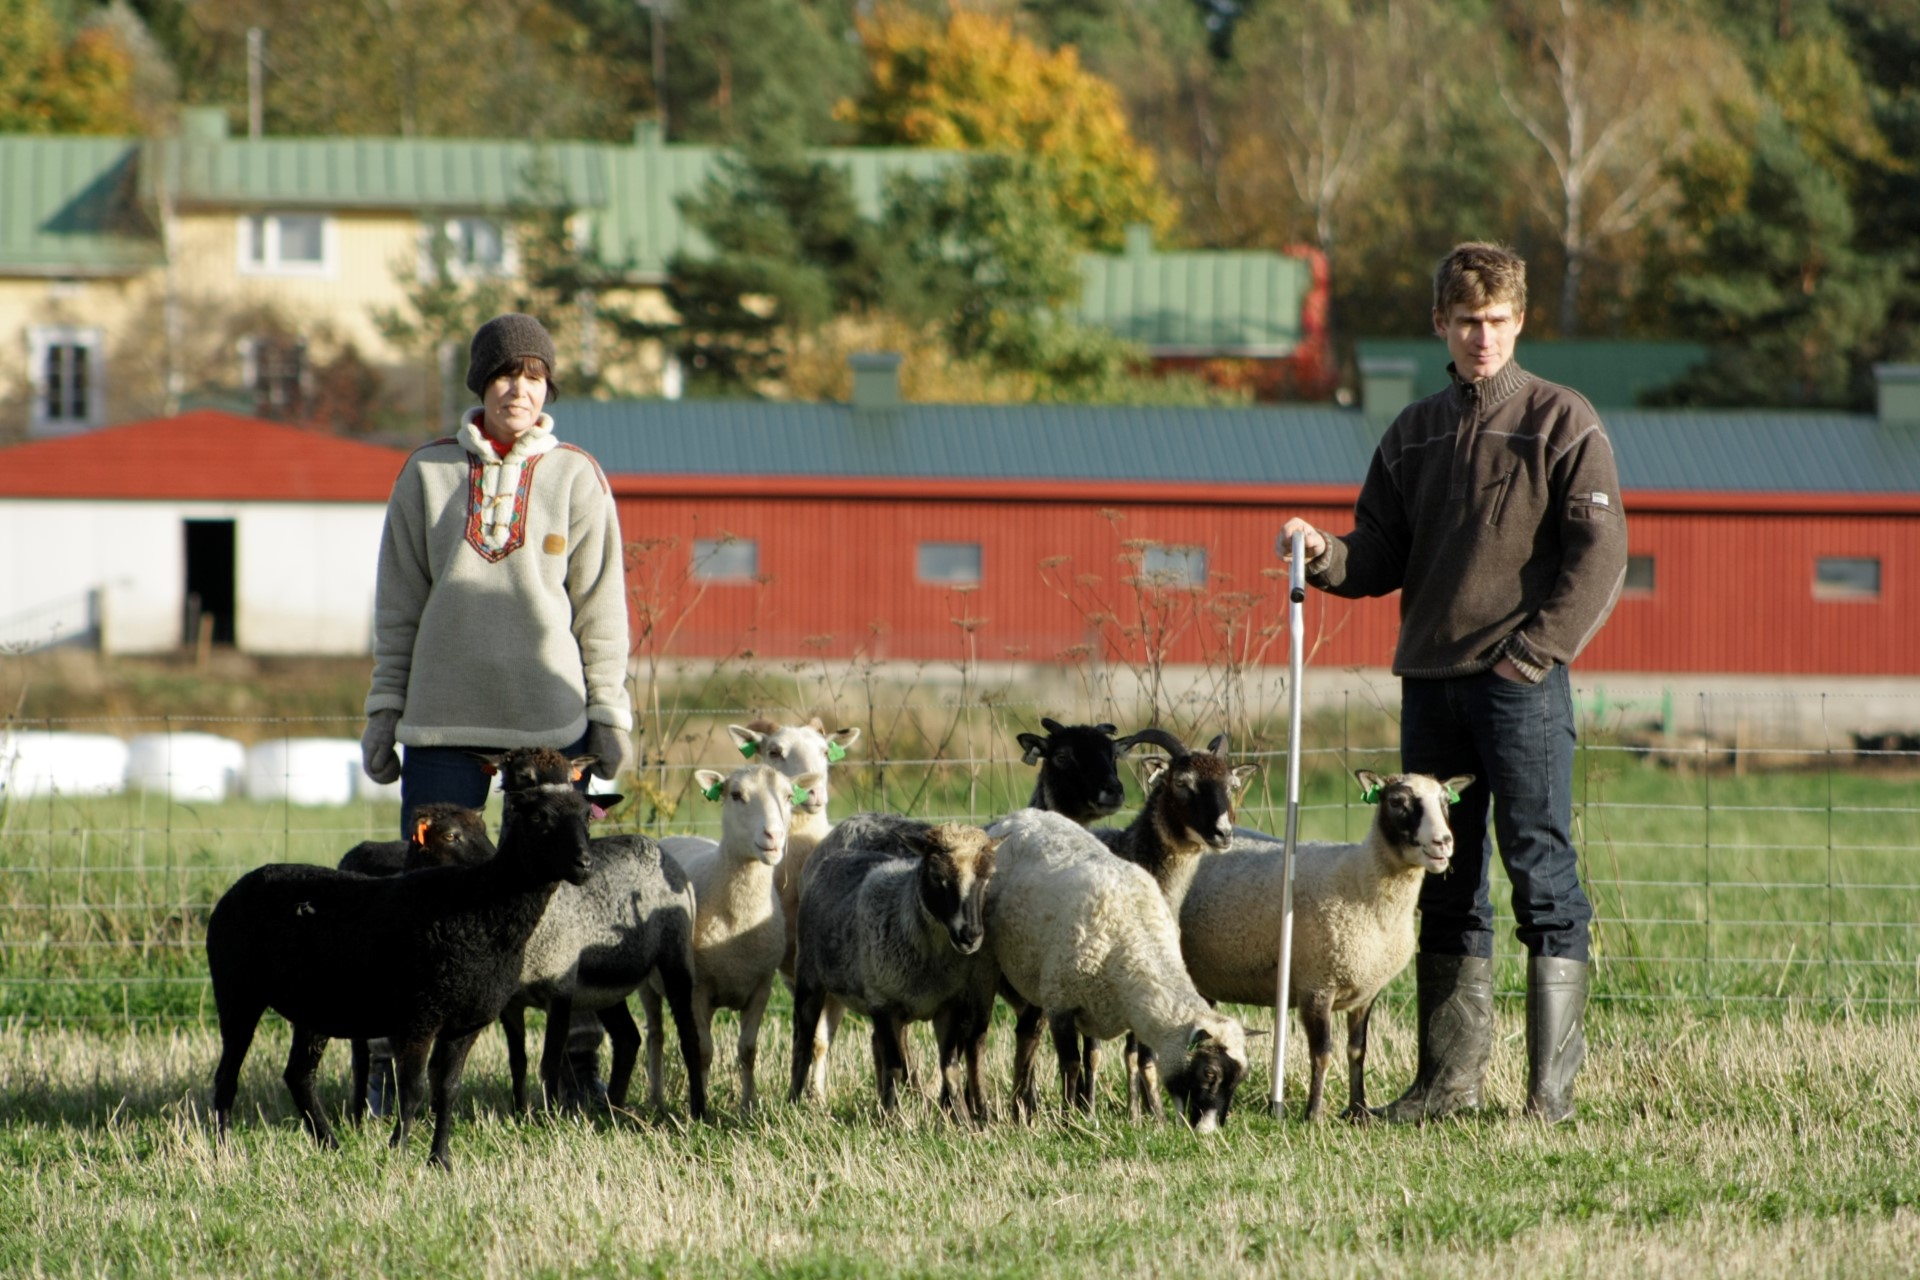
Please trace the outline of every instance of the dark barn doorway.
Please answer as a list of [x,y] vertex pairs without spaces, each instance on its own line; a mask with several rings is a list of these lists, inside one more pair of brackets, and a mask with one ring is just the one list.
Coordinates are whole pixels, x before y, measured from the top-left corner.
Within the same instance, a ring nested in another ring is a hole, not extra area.
[[233,520],[189,520],[184,521],[186,571],[184,644],[191,647],[202,643],[203,630],[209,643],[231,646],[235,643],[236,584],[235,563],[235,532]]

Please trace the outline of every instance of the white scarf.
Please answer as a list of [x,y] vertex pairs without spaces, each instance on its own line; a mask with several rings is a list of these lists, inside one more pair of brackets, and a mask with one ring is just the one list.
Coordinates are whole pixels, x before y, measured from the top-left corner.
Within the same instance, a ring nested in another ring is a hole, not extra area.
[[457,435],[463,447],[483,464],[480,501],[483,531],[482,542],[487,550],[498,550],[507,543],[514,514],[514,504],[524,464],[556,447],[560,443],[554,434],[551,416],[543,413],[534,427],[521,434],[504,456],[499,454],[481,427],[484,409],[469,410]]

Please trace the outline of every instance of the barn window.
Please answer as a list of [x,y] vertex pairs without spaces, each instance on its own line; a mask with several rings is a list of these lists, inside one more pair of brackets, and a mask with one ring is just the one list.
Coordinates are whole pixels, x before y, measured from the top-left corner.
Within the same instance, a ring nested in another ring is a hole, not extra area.
[[758,574],[757,541],[749,539],[726,537],[714,539],[695,539],[692,546],[691,575],[696,581],[715,582],[752,582]]
[[1849,600],[1877,599],[1880,595],[1881,567],[1878,557],[1821,557],[1816,560],[1814,595],[1816,599]]
[[27,330],[33,385],[30,428],[36,433],[50,434],[99,426],[104,417],[103,374],[103,338],[100,330],[88,328],[36,327]]
[[1206,585],[1208,566],[1206,548],[1156,545],[1144,547],[1141,565],[1142,576],[1148,585],[1166,588],[1202,588]]
[[982,554],[980,544],[957,542],[923,542],[918,544],[916,556],[916,575],[919,582],[945,584],[979,583],[982,579]]
[[1649,554],[1633,554],[1628,557],[1622,593],[1637,595],[1652,595],[1655,589],[1655,558]]

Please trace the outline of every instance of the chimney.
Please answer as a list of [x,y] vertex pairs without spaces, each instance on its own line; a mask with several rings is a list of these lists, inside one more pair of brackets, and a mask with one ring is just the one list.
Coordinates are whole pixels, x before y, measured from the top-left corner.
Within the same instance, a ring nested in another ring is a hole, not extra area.
[[1151,256],[1154,249],[1153,228],[1147,223],[1129,223],[1125,228],[1125,255],[1130,258],[1142,258]]
[[1920,428],[1920,364],[1876,364],[1872,366],[1876,384],[1877,416],[1881,425],[1889,427]]
[[226,109],[218,106],[193,106],[182,108],[180,112],[180,133],[185,138],[197,141],[220,141],[229,137],[229,125]]
[[853,374],[853,389],[851,406],[856,412],[892,410],[902,404],[899,379],[900,354],[893,352],[859,352],[851,355],[849,361]]
[[1414,400],[1414,386],[1418,365],[1413,358],[1376,356],[1360,359],[1359,364],[1362,409],[1371,420],[1388,421]]
[[634,132],[634,145],[638,150],[657,150],[662,144],[662,129],[659,120],[651,118],[642,118],[636,121]]

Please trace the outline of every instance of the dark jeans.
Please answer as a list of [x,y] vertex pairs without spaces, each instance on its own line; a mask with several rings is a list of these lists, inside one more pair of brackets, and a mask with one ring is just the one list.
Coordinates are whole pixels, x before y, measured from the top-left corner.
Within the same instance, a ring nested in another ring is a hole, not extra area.
[[[401,746],[401,836],[406,839],[411,831],[414,811],[420,806],[436,803],[452,803],[476,810],[484,809],[493,783],[493,777],[471,753],[499,750],[491,747],[437,747]],[[585,735],[578,741],[563,750],[570,757],[585,753]],[[575,784],[580,791],[586,792],[588,779],[584,777]]]
[[1576,735],[1567,667],[1555,666],[1540,686],[1513,682],[1491,673],[1446,680],[1402,679],[1401,767],[1441,778],[1470,773],[1477,779],[1450,812],[1456,848],[1453,870],[1425,879],[1421,895],[1420,949],[1427,953],[1491,958],[1494,939],[1488,876],[1494,835],[1511,884],[1517,937],[1531,955],[1589,960],[1591,905],[1580,883],[1571,830],[1571,796]]

